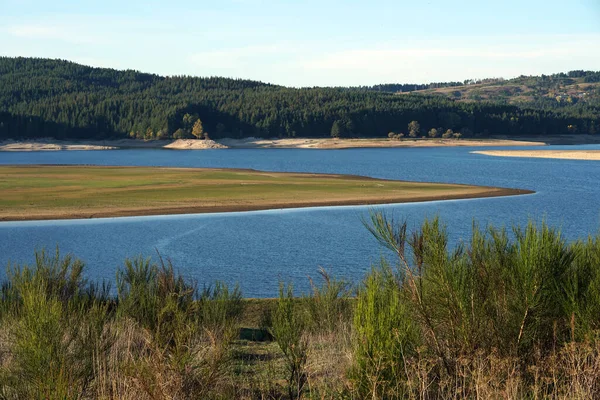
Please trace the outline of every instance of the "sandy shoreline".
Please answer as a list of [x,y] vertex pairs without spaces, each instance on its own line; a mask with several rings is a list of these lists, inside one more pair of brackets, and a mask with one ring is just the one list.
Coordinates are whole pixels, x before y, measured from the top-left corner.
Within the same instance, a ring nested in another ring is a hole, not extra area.
[[504,150],[496,151],[493,150],[489,151],[474,151],[471,153],[502,157],[514,157],[535,158],[558,159],[581,160],[600,160],[600,150]]
[[129,148],[154,148],[177,149],[185,150],[192,149],[218,149],[227,147],[212,140],[198,140],[188,139],[147,141],[128,139],[97,141],[62,141],[50,139],[39,139],[41,140],[23,141],[15,141],[11,140],[0,142],[0,151],[47,151],[70,150],[111,150]]
[[385,138],[365,139],[302,138],[274,139],[251,138],[241,139],[224,138],[217,141],[188,139],[146,141],[129,139],[98,141],[62,141],[50,139],[43,139],[28,141],[18,141],[8,140],[0,143],[0,151],[47,151],[70,150],[110,150],[128,148],[160,148],[180,150],[191,150],[237,148],[261,148],[332,149],[361,148],[404,148],[427,147],[508,146],[528,146],[545,145],[545,142],[530,140],[490,139],[418,139],[390,140]]
[[337,139],[329,138],[305,138],[271,139],[248,138],[246,139],[222,139],[218,141],[230,148],[292,148],[325,149],[368,148],[403,148],[426,147],[449,147],[488,146],[528,146],[545,145],[545,142],[533,141],[520,141],[504,139],[414,139],[392,140],[385,138]]
[[360,148],[416,148],[439,147],[472,147],[525,146],[544,146],[550,144],[575,145],[582,144],[595,144],[600,143],[600,137],[585,135],[577,135],[564,136],[534,137],[524,137],[517,140],[501,137],[485,139],[414,139],[392,140],[384,138],[339,139],[327,138],[294,138],[276,139],[251,138],[237,139],[225,138],[217,140],[204,140],[188,139],[147,141],[128,139],[97,141],[62,141],[51,139],[43,139],[28,141],[20,141],[8,140],[0,143],[0,151],[42,151],[75,150],[152,149],[195,150],[236,148],[253,149],[337,149]]

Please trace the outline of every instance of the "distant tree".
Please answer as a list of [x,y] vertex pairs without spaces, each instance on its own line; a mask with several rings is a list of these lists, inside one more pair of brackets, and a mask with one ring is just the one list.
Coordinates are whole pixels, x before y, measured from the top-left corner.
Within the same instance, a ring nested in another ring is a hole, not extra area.
[[182,119],[183,129],[188,132],[191,132],[195,122],[198,118],[198,116],[187,113],[185,113]]
[[201,120],[198,118],[194,123],[191,133],[192,135],[198,139],[200,139],[204,138],[205,134],[203,126]]
[[154,139],[154,133],[152,129],[153,128],[148,127],[145,133],[145,135],[144,139],[149,140],[150,140]]
[[568,133],[573,133],[571,134],[577,133],[578,129],[576,125],[571,125],[571,124],[567,126],[567,129]]
[[340,138],[342,135],[342,129],[341,124],[339,120],[335,120],[332,126],[331,131],[331,137],[336,138]]
[[395,138],[396,134],[395,132],[391,131],[388,134],[388,138],[393,139]]
[[460,139],[462,136],[462,134],[458,132],[457,132],[453,134],[453,138],[456,139]]
[[156,134],[156,139],[161,140],[169,139],[168,138],[168,134],[166,129],[160,129]]
[[343,129],[343,132],[347,133],[349,136],[353,136],[353,134],[355,131],[355,126],[354,122],[350,119],[348,119],[345,123],[345,129]]
[[173,138],[176,139],[184,139],[188,137],[185,131],[181,128],[177,130],[173,133]]
[[448,129],[442,136],[442,138],[447,139],[451,138],[454,134],[454,133],[452,129]]
[[429,130],[428,135],[430,138],[434,138],[438,137],[439,134],[437,129],[435,128],[433,128]]
[[417,122],[419,121],[412,121],[408,124],[409,136],[413,138],[419,137],[418,136],[420,132],[420,124]]

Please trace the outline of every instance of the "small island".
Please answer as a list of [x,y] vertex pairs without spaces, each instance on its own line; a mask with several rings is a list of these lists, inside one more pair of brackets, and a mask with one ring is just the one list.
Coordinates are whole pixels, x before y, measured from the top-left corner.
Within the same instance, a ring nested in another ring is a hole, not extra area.
[[30,165],[26,166],[0,166],[0,184],[3,194],[0,200],[0,220],[30,220],[63,219],[243,211],[302,207],[381,204],[504,196],[533,193],[525,190],[451,184],[396,181],[348,175],[264,172],[252,170],[230,169],[136,167],[59,166]]

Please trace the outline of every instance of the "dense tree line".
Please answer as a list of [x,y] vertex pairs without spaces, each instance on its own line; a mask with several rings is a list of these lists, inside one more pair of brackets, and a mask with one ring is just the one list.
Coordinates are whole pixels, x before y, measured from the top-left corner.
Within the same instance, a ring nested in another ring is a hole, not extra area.
[[[89,67],[62,60],[0,57],[0,138],[27,138],[44,137],[67,138],[119,138],[128,137],[150,139],[180,137],[259,137],[329,136],[332,132],[338,136],[385,137],[391,131],[404,132],[411,121],[419,121],[421,136],[433,129],[463,131],[475,135],[503,134],[514,135],[580,133],[593,133],[600,131],[599,104],[525,104],[519,106],[487,102],[458,102],[439,95],[400,95],[362,88],[288,88],[247,80],[212,77],[200,78],[185,76],[166,77],[129,70],[125,71]],[[199,119],[201,123],[194,133],[194,127]]]

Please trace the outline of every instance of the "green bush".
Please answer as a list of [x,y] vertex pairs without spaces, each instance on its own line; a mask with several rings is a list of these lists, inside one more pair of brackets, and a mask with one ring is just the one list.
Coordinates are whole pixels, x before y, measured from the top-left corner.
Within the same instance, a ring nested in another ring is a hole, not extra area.
[[224,327],[236,323],[243,311],[242,295],[238,284],[231,291],[225,283],[217,281],[214,287],[206,287],[203,291],[199,299],[200,304],[201,320],[204,325],[212,327]]
[[572,245],[575,256],[573,261],[560,281],[559,286],[563,291],[562,306],[569,321],[571,340],[577,340],[590,339],[600,328],[600,282],[600,235],[576,243]]
[[141,256],[133,260],[126,260],[124,269],[117,270],[118,310],[119,317],[127,317],[131,318],[154,335],[154,340],[159,347],[178,352],[185,348],[185,343],[200,330],[199,305],[197,301],[197,289],[194,283],[188,282],[181,276],[175,273],[172,264],[161,262],[161,266],[151,263],[150,258],[144,260]]
[[59,399],[78,398],[88,387],[94,378],[94,361],[95,351],[100,348],[104,340],[103,329],[109,315],[108,305],[90,297],[92,292],[85,288],[86,281],[82,279],[83,263],[68,256],[61,259],[58,250],[55,257],[48,257],[44,251],[36,253],[36,266],[9,267],[7,283],[3,287],[2,299],[4,312],[2,323],[8,330],[12,352],[12,361],[7,370],[0,374],[0,386],[4,387],[6,397]]
[[313,332],[320,332],[333,333],[339,328],[342,323],[350,320],[352,312],[352,305],[350,297],[353,293],[348,282],[330,276],[322,267],[319,271],[323,283],[319,286],[310,279],[312,291],[310,295],[303,298],[307,313],[307,328]]
[[355,342],[354,347],[354,366],[350,373],[358,398],[395,398],[404,393],[403,360],[412,355],[419,343],[418,329],[411,317],[409,302],[404,299],[403,286],[403,277],[393,272],[389,265],[383,261],[381,265],[372,269],[365,279],[363,287],[359,290],[354,315]]
[[[385,294],[388,304],[384,308],[398,307],[410,310],[406,317],[418,332],[428,353],[440,360],[444,371],[432,368],[434,374],[444,373],[451,377],[456,375],[457,362],[463,357],[471,357],[482,351],[502,357],[518,357],[525,364],[533,362],[535,357],[545,356],[557,346],[573,340],[589,339],[598,328],[600,311],[600,250],[599,237],[569,244],[562,238],[560,232],[543,223],[538,226],[531,222],[524,228],[514,228],[512,238],[506,230],[490,227],[483,231],[474,225],[470,241],[450,250],[447,231],[437,218],[425,221],[420,228],[408,235],[406,222],[397,223],[382,213],[374,212],[366,224],[369,230],[381,244],[397,255],[397,292]],[[371,273],[359,295],[355,319],[355,329],[358,334],[371,325],[364,319],[363,296],[378,285],[383,287],[386,279],[392,281],[389,270],[383,269]],[[377,375],[363,361],[364,347],[356,346],[357,368],[370,378],[361,378],[360,382],[378,381]],[[390,339],[373,337],[371,341],[365,339],[367,333],[361,333],[362,343],[376,342],[388,349],[382,354],[394,354]],[[403,318],[396,321],[384,320],[396,326],[387,327],[404,332],[409,323]],[[408,347],[404,336],[394,344],[404,349]],[[403,362],[399,357],[395,357],[395,369],[400,372]],[[378,281],[376,286],[369,280]]]
[[298,300],[294,298],[293,291],[293,287],[290,283],[286,288],[281,282],[280,286],[278,303],[273,315],[271,333],[284,355],[287,373],[287,384],[289,397],[293,399],[302,397],[307,380],[306,367],[308,347],[305,334],[305,321],[301,312],[299,312]]
[[[2,301],[18,308],[11,310],[16,312],[22,301],[22,291],[25,286],[35,285],[49,297],[66,304],[73,301],[80,301],[86,298],[88,282],[83,277],[84,264],[79,260],[74,260],[70,254],[61,258],[58,248],[53,257],[49,256],[45,250],[35,252],[35,264],[31,266],[9,265],[7,269],[7,278],[2,287]],[[92,285],[95,289],[98,286]]]

